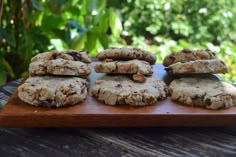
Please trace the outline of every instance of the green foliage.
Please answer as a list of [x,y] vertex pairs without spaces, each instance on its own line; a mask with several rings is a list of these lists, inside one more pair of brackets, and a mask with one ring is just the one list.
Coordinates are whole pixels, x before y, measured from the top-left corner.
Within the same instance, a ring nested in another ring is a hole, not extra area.
[[6,81],[20,77],[26,73],[31,57],[38,53],[54,49],[61,50],[65,49],[88,50],[91,56],[95,56],[98,51],[113,46],[122,46],[131,45],[137,47],[143,48],[156,53],[159,64],[166,55],[174,51],[178,51],[184,48],[190,48],[194,49],[203,48],[208,48],[216,52],[219,57],[224,60],[229,68],[229,73],[221,76],[228,80],[236,83],[236,72],[234,65],[236,62],[236,56],[235,52],[236,48],[236,11],[234,8],[236,1],[232,0],[204,0],[200,1],[190,0],[124,0],[120,1],[106,0],[53,0],[41,1],[37,0],[17,1],[2,0],[0,6],[0,84]]
[[8,77],[8,80],[13,79],[17,77],[21,77],[27,69],[30,62],[31,57],[37,53],[55,49],[59,50],[66,49],[72,49],[81,50],[85,49],[89,51],[92,56],[96,55],[97,49],[108,48],[113,41],[119,43],[119,37],[123,29],[121,23],[119,16],[117,16],[115,8],[107,7],[106,4],[107,4],[106,0],[74,0],[70,1],[64,0],[50,0],[43,2],[35,0],[21,1],[6,1],[2,1],[4,6],[0,13],[1,20],[0,35],[0,59],[1,63],[0,76],[1,74],[0,84],[4,82],[7,73]]

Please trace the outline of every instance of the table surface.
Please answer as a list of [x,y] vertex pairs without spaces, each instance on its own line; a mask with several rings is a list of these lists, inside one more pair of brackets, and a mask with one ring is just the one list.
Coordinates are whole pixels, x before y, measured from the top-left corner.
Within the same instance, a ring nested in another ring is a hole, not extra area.
[[[129,157],[136,156],[156,156],[169,157],[188,156],[192,157],[201,156],[229,156],[236,157],[236,127],[218,127],[210,128],[206,127],[202,128],[198,127],[190,127],[186,128],[180,127],[173,127],[165,128],[157,127],[155,128],[0,128],[0,154],[4,157],[22,156],[26,157],[37,156],[55,156],[59,157],[74,156],[97,156],[95,157],[110,156],[114,157],[119,156]],[[2,108],[20,82],[20,79],[6,84],[0,88],[0,109]]]

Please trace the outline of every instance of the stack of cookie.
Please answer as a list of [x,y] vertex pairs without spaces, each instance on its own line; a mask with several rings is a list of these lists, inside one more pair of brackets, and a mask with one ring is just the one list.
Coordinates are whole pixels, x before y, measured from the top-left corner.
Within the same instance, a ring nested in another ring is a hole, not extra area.
[[[171,54],[164,59],[163,64],[165,66],[169,66],[165,69],[170,73],[175,75],[178,74],[188,74],[186,75],[179,75],[181,78],[173,80],[169,85],[171,93],[171,99],[189,105],[194,106],[198,106],[211,109],[215,109],[228,108],[236,105],[236,88],[232,85],[224,81],[220,80],[212,74],[219,73],[227,73],[227,68],[223,61],[217,59],[214,53],[209,50],[193,50],[185,49],[179,52]],[[205,75],[198,75],[203,74]]]
[[155,55],[147,51],[142,50],[137,48],[112,48],[104,50],[97,55],[98,60],[103,62],[96,64],[94,68],[97,73],[116,74],[111,76],[106,76],[99,80],[97,80],[95,84],[92,88],[92,95],[96,97],[101,101],[105,101],[105,104],[114,105],[120,105],[127,104],[135,106],[141,106],[154,104],[158,100],[165,99],[167,95],[167,88],[164,82],[154,77],[151,77],[152,73],[153,73],[151,65],[155,63],[156,59]]
[[88,84],[85,78],[87,78],[90,73],[89,65],[87,64],[91,62],[91,58],[87,54],[87,52],[79,52],[72,50],[63,51],[62,52],[54,51],[42,53],[37,55],[31,59],[31,63],[29,67],[29,73],[30,77],[20,86],[18,88],[18,95],[21,100],[30,104],[38,106],[57,107],[77,104],[85,99],[87,95],[87,86]]
[[215,55],[214,53],[207,49],[208,50],[195,50],[183,49],[182,51],[175,53],[175,52],[165,57],[163,64],[165,66],[169,66],[165,69],[170,73],[175,74],[203,74],[212,73],[210,74],[217,73],[225,73],[227,72],[227,68],[223,61],[219,60]]

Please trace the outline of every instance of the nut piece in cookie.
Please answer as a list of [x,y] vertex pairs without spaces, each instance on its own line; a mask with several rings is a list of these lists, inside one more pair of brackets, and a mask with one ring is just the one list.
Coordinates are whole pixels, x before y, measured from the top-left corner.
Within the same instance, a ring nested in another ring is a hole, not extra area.
[[146,81],[146,77],[142,74],[134,74],[132,77],[133,80],[137,82],[141,82],[142,83]]
[[92,95],[98,99],[99,100],[105,102],[105,104],[112,105],[126,105],[124,104],[135,106],[142,106],[155,104],[158,100],[162,100],[166,98],[168,93],[167,94],[168,88],[164,82],[154,77],[147,77],[145,82],[141,83],[135,82],[132,80],[127,76],[122,75],[118,75],[116,76],[105,76],[102,78],[96,81],[94,86],[92,88]]
[[36,76],[38,77],[31,77],[26,80],[23,84],[18,87],[18,95],[21,100],[29,104],[36,105],[34,106],[56,107],[66,106],[70,105],[74,105],[85,100],[87,95],[87,88],[88,84],[87,81],[81,78],[75,77],[62,77],[44,76],[40,76],[42,77]]
[[178,52],[174,52],[164,58],[163,64],[164,66],[168,66],[178,62],[185,62],[197,60],[205,60],[216,59],[216,58],[215,54],[211,51],[207,49],[205,50],[194,50],[184,49]]
[[169,86],[170,87],[171,95],[171,99],[182,103],[191,106],[201,107],[211,109],[218,109],[229,108],[235,106],[236,106],[236,87],[224,81],[220,80],[216,78],[207,78],[195,77],[193,78],[185,78],[177,79],[171,82]]
[[111,48],[107,49],[98,53],[96,57],[98,58],[98,60],[102,61],[106,59],[121,60],[130,60],[135,59],[144,60],[150,63],[151,64],[155,64],[156,60],[156,58],[155,54],[151,53],[152,52],[147,51],[137,48]]
[[166,68],[165,68],[167,72],[174,74],[193,74],[210,73],[227,73],[227,68],[223,61],[216,59],[212,59],[214,60],[198,60],[181,63],[182,62],[178,62],[171,65]]

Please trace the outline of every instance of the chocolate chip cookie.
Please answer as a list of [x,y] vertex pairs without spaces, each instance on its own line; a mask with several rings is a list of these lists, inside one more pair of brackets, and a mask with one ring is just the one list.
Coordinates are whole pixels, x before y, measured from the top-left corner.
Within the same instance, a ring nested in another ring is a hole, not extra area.
[[177,52],[174,52],[164,58],[163,64],[164,66],[168,66],[175,63],[180,62],[185,62],[197,60],[205,60],[216,59],[216,58],[215,54],[211,51],[207,49],[205,50],[195,50],[183,49],[183,50],[176,53]]
[[217,109],[228,108],[234,106],[236,106],[236,87],[224,81],[216,79],[217,78],[206,78],[196,77],[194,78],[185,78],[177,79],[171,82],[171,84],[169,85],[171,93],[171,99],[191,106],[197,106],[206,108],[211,109]]
[[47,52],[46,52],[38,54],[31,59],[31,62],[40,61],[50,60],[61,59],[75,61],[80,61],[86,63],[91,63],[91,58],[88,56],[87,51],[82,51],[78,52],[80,51],[71,50],[61,51],[61,52],[54,50],[55,51]]
[[165,83],[162,81],[154,77],[147,77],[146,82],[144,83],[138,83],[133,81],[127,76],[122,75],[118,75],[116,76],[105,76],[102,78],[96,81],[95,84],[92,88],[92,95],[96,97],[99,100],[105,102],[105,104],[112,105],[124,105],[126,104],[134,106],[142,106],[154,104],[159,100],[163,100],[167,97],[168,89]]
[[87,81],[81,78],[75,77],[62,77],[44,76],[40,76],[42,77],[36,76],[38,77],[31,77],[26,80],[22,85],[18,87],[18,95],[21,100],[28,103],[36,106],[57,107],[71,105],[77,104],[77,103],[81,102],[86,99],[87,93]]
[[144,60],[150,63],[151,64],[155,64],[156,60],[156,58],[155,54],[151,53],[152,52],[147,51],[137,48],[109,48],[97,54],[97,58],[102,61],[106,59],[119,60],[128,60],[137,59]]
[[79,61],[66,60],[62,59],[57,59],[53,60],[37,61],[31,63],[29,66],[29,72],[31,76],[36,75],[44,75],[48,74],[57,75],[62,75],[75,76],[86,77],[90,74],[90,70],[87,64],[84,63]]
[[148,62],[135,59],[136,60],[123,61],[119,61],[105,62],[97,63],[94,68],[97,73],[107,73],[124,74],[137,74],[150,75],[153,73],[151,65]]
[[198,60],[181,63],[182,62],[178,62],[171,65],[166,68],[167,72],[174,74],[192,74],[209,73],[227,73],[227,68],[223,61],[216,59],[212,59],[214,60]]

